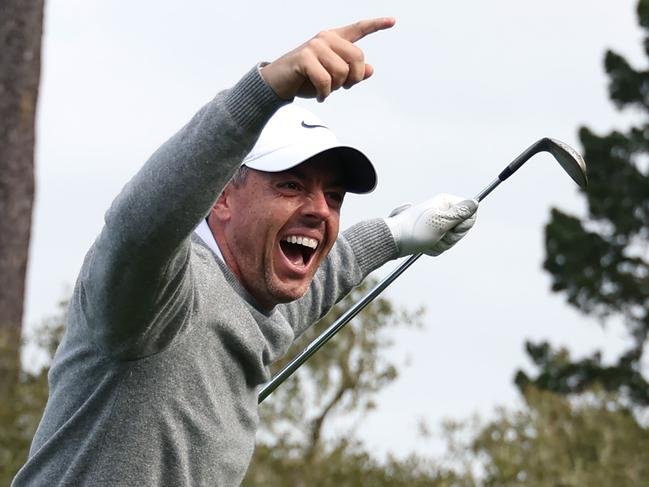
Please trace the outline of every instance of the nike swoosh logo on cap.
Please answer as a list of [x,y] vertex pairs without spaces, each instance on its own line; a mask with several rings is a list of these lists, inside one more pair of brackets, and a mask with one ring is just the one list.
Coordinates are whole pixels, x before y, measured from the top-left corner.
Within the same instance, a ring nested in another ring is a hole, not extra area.
[[317,124],[308,124],[303,120],[301,123],[302,127],[307,128],[322,128],[329,129],[326,126]]

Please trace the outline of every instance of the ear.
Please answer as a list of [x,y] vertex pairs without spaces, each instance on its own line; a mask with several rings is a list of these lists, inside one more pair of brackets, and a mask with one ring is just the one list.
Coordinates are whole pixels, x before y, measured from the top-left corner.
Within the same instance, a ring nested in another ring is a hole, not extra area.
[[227,185],[212,207],[209,218],[211,219],[213,218],[222,223],[229,221],[232,215],[231,201],[231,190],[230,185]]

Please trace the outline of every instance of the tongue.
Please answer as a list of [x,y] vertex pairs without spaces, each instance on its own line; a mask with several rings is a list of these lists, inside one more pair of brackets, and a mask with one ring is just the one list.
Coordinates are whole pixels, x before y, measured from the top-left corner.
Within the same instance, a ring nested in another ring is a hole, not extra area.
[[280,242],[280,247],[282,251],[289,261],[295,265],[299,265],[301,266],[305,265],[304,256],[299,244],[292,244],[285,241]]

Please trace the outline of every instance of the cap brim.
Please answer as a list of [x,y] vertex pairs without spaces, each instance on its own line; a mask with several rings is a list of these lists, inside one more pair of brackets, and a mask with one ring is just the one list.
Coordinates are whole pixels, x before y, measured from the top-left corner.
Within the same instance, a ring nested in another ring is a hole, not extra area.
[[[288,145],[255,159],[243,161],[250,168],[266,172],[278,172],[285,171],[304,163],[316,156],[327,153],[332,153],[342,164],[344,182],[346,191],[358,194],[364,194],[373,191],[377,184],[377,173],[371,161],[360,151],[352,147],[339,145],[325,148],[314,153],[309,150],[307,158],[298,145]],[[287,161],[297,161],[292,163]]]
[[329,152],[335,153],[338,159],[342,162],[342,167],[344,172],[344,176],[347,191],[352,193],[363,194],[371,192],[374,190],[377,184],[377,173],[371,161],[361,152],[353,147],[345,146],[339,146],[322,152],[322,153]]

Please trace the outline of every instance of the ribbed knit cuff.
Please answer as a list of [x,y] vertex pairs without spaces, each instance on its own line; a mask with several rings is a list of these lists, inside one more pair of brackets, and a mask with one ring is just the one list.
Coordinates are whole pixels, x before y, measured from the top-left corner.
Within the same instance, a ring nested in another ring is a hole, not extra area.
[[234,120],[243,128],[247,130],[260,130],[277,109],[291,102],[291,100],[285,100],[279,97],[263,79],[260,73],[259,65],[256,65],[229,91],[225,100],[225,105]]
[[396,244],[388,227],[383,219],[372,219],[354,225],[343,232],[343,235],[350,245],[365,276],[385,263],[398,257]]

